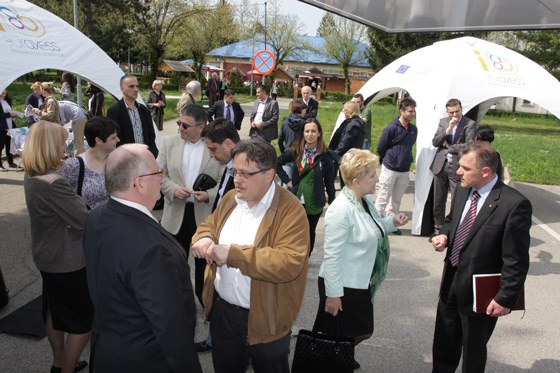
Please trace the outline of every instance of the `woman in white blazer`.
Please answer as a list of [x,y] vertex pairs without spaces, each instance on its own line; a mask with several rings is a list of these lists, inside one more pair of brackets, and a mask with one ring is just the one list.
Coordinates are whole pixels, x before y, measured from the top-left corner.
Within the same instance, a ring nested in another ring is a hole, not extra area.
[[[340,169],[345,185],[342,191],[330,206],[325,217],[325,232],[324,259],[319,271],[319,288],[320,302],[313,330],[330,335],[337,335],[337,321],[339,335],[354,337],[356,345],[373,334],[373,297],[386,272],[389,255],[389,247],[387,232],[391,232],[408,222],[408,218],[403,214],[381,218],[375,207],[371,194],[375,192],[375,186],[378,180],[376,170],[379,166],[379,158],[367,150],[351,149],[342,158]],[[360,365],[354,360],[354,369]]]

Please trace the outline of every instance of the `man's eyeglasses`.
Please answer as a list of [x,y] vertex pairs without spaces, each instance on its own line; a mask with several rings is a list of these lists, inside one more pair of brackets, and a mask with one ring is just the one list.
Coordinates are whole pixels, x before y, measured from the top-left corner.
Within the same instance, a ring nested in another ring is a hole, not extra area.
[[183,128],[183,129],[187,129],[193,127],[197,127],[200,126],[196,124],[194,125],[189,125],[180,121],[181,120],[177,120],[177,125]]
[[237,175],[241,176],[242,178],[247,179],[251,176],[256,175],[256,174],[268,171],[270,169],[265,169],[250,173],[240,172],[232,168],[233,169],[228,169],[229,174],[233,177],[234,177]]
[[138,176],[139,177],[144,177],[156,175],[157,176],[163,176],[163,171],[165,170],[161,169],[157,169],[159,170],[156,172],[151,173]]

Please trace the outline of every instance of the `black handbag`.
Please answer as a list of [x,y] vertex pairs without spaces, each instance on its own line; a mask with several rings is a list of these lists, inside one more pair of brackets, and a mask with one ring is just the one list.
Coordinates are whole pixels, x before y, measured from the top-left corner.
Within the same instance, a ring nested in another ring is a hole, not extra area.
[[193,184],[193,190],[196,191],[206,191],[216,186],[217,185],[217,181],[213,179],[213,178],[206,174],[202,173],[203,174],[199,174]]
[[318,372],[326,372],[349,373],[353,372],[354,354],[354,338],[338,336],[338,319],[337,322],[337,336],[331,336],[307,330],[300,330],[297,339],[291,373]]

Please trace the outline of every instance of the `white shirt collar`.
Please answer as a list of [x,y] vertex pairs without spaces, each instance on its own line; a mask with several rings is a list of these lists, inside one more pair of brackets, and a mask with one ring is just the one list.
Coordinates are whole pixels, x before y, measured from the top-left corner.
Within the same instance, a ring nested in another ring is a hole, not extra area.
[[138,203],[120,198],[114,196],[110,196],[110,198],[118,202],[127,206],[138,210],[144,213],[154,220],[156,220],[149,210],[143,205]]

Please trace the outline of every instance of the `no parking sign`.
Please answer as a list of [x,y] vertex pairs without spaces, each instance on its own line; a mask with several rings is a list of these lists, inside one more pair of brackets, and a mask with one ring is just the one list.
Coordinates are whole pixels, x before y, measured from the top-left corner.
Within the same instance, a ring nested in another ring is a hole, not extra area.
[[253,67],[258,73],[262,75],[266,75],[273,71],[275,67],[276,63],[275,58],[271,51],[263,50],[258,52],[255,56],[253,60]]

